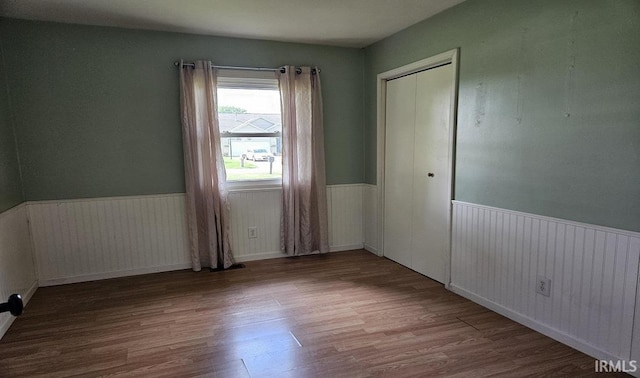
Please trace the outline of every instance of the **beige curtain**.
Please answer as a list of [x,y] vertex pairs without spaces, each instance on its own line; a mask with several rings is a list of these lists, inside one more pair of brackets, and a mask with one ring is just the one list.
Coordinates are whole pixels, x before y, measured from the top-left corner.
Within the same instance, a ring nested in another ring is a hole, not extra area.
[[281,247],[289,255],[300,255],[328,252],[328,232],[324,145],[321,89],[319,73],[312,73],[311,67],[296,68],[292,66],[287,66],[284,73],[278,72],[282,106],[283,179],[283,209],[281,221]]
[[193,271],[200,271],[202,267],[208,267],[212,269],[227,268],[234,264],[230,243],[230,218],[225,186],[226,176],[221,149],[217,115],[216,80],[215,72],[208,61],[195,61],[195,68],[188,66],[181,62],[180,69],[180,86],[186,193],[186,213]]

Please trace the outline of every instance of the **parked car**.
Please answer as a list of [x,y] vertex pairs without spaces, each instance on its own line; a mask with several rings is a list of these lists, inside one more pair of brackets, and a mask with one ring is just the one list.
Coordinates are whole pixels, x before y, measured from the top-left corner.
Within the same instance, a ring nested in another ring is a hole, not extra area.
[[246,154],[246,159],[256,161],[269,161],[270,157],[274,157],[273,156],[270,152],[263,148],[259,148],[257,149],[249,149]]

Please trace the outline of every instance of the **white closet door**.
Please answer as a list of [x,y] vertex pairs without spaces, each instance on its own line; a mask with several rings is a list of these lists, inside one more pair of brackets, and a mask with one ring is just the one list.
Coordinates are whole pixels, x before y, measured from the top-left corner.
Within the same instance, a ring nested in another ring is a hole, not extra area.
[[445,283],[449,239],[448,214],[450,198],[451,172],[449,168],[451,100],[453,85],[452,65],[446,65],[392,80],[387,82],[386,111],[384,227],[383,248],[385,256],[435,280]]
[[414,146],[416,75],[410,75],[387,82],[386,112],[385,161],[385,197],[383,250],[386,257],[408,267],[412,265],[412,241],[410,237],[412,228],[413,216],[413,205],[410,200],[413,196],[414,161]]
[[435,280],[444,283],[449,240],[448,221],[448,213],[450,197],[451,174],[449,166],[450,110],[451,92],[453,88],[452,77],[452,65],[446,65],[418,73],[417,78],[415,124],[413,199],[412,206],[414,210],[412,236],[412,247],[413,255],[411,268]]

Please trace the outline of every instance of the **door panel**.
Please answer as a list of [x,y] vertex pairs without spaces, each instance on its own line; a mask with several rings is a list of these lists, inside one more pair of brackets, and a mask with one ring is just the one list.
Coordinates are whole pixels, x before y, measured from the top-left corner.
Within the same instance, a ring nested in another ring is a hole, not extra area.
[[412,243],[410,236],[412,227],[413,205],[407,199],[412,198],[414,169],[413,159],[414,155],[413,145],[415,116],[415,96],[417,79],[414,74],[387,82],[386,119],[385,158],[385,196],[383,248],[385,256],[405,266],[411,267]]
[[[451,181],[448,163],[450,143],[450,106],[452,86],[452,68],[450,64],[418,73],[416,94],[414,170],[415,174],[412,199],[414,212],[412,234],[412,269],[440,282],[444,282],[449,239],[448,230],[449,189]],[[433,177],[428,176],[431,172]]]
[[450,139],[451,98],[453,87],[452,65],[445,65],[393,80],[387,82],[385,144],[385,197],[383,250],[385,256],[439,282],[445,282],[449,239],[449,213],[451,174],[449,165]]

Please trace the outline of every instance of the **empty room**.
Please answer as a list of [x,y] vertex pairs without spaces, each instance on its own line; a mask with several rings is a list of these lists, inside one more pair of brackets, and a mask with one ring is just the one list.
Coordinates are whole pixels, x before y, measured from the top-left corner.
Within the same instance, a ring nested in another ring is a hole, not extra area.
[[0,0],[0,377],[138,376],[143,377],[480,377],[640,375],[640,3],[636,0],[349,0],[343,1],[261,0]]

